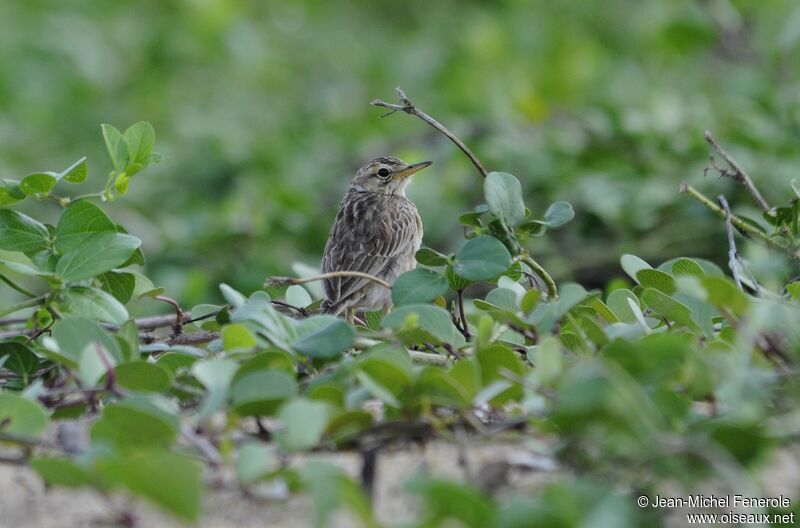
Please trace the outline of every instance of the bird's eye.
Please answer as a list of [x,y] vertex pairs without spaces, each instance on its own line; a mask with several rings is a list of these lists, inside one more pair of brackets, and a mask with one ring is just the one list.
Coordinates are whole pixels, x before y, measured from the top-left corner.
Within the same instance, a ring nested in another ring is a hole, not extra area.
[[380,168],[377,173],[380,177],[384,178],[388,176],[389,176],[389,170],[385,168]]

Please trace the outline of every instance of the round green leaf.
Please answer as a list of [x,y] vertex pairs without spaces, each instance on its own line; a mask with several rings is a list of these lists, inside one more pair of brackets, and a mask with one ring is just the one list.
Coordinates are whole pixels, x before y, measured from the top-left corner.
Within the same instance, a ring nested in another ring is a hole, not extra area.
[[36,402],[27,399],[17,395],[5,392],[0,392],[0,423],[3,423],[2,432],[23,437],[37,437],[41,435],[47,424],[47,415],[44,409]]
[[104,478],[112,482],[121,484],[134,493],[142,496],[180,517],[190,521],[195,521],[200,512],[203,488],[202,475],[202,468],[195,457],[159,449],[149,449],[128,454],[101,457],[96,463],[97,472]]
[[417,251],[415,256],[416,260],[421,264],[428,266],[444,266],[449,263],[449,259],[447,256],[427,247],[424,247]]
[[178,419],[145,400],[135,400],[131,399],[118,403],[110,404],[104,409],[102,415],[92,426],[90,433],[93,442],[103,441],[119,447],[162,446],[166,447],[173,443],[176,438],[178,430]]
[[467,242],[457,254],[454,269],[456,274],[466,279],[474,281],[494,280],[507,270],[511,264],[511,255],[504,245],[498,240],[489,236],[480,236]]
[[275,439],[282,449],[289,451],[307,450],[316,446],[326,428],[329,415],[328,404],[302,398],[297,398],[283,405],[278,413],[278,417],[283,423],[284,427],[275,432]]
[[287,303],[295,307],[304,308],[310,305],[313,301],[313,300],[307,290],[302,285],[291,285],[286,289],[285,299]]
[[319,359],[332,359],[339,356],[353,345],[356,335],[354,329],[344,321],[336,317],[327,315],[320,315],[305,319],[297,326],[297,330],[299,338],[292,343],[292,348],[309,357]]
[[573,219],[575,215],[572,205],[570,203],[563,201],[558,201],[550,205],[546,211],[544,218],[540,223],[549,227],[554,228],[559,227]]
[[625,254],[620,257],[620,262],[623,269],[632,279],[637,280],[636,275],[640,270],[652,268],[646,261],[632,254]]
[[231,392],[234,410],[241,415],[271,415],[286,400],[297,394],[298,390],[297,383],[294,378],[285,372],[276,370],[274,371],[255,371],[244,375],[236,380],[231,387]]
[[409,343],[432,342],[439,342],[454,343],[456,330],[447,311],[437,306],[425,304],[417,304],[415,305],[407,305],[396,308],[392,312],[385,316],[382,322],[383,327],[391,329],[403,336],[405,341]]
[[525,206],[522,197],[522,190],[519,180],[513,175],[503,172],[490,172],[484,180],[484,194],[487,203],[492,213],[508,225],[513,226],[517,225],[525,216]]
[[422,303],[428,302],[437,297],[444,294],[448,288],[448,280],[440,274],[423,268],[416,268],[405,273],[399,276],[395,281],[392,288],[392,300],[394,304],[398,306],[407,304]]
[[23,193],[29,196],[33,196],[39,194],[48,194],[57,182],[56,175],[51,172],[41,172],[25,176],[20,182],[20,188]]
[[171,377],[168,371],[161,366],[143,361],[133,361],[115,366],[115,374],[117,383],[123,387],[135,391],[139,391],[162,392],[169,388],[171,383]]
[[641,269],[636,274],[636,279],[642,286],[654,288],[670,295],[676,291],[675,281],[673,277],[667,273],[654,269]]

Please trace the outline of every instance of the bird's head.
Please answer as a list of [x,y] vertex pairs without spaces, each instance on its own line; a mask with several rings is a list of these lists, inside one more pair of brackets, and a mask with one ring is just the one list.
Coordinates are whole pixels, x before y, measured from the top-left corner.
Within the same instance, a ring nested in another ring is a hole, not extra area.
[[392,156],[381,156],[371,160],[357,171],[356,175],[350,184],[350,188],[359,191],[365,191],[393,195],[405,196],[405,188],[410,181],[410,176],[432,164],[431,160],[410,165]]

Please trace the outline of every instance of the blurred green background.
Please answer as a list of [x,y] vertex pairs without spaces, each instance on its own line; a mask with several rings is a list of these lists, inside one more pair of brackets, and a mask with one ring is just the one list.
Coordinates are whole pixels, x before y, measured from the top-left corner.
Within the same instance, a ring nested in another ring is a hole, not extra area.
[[[362,162],[378,154],[393,154],[412,162],[431,158],[436,164],[418,177],[408,193],[418,205],[426,227],[425,244],[442,251],[455,250],[463,238],[456,216],[481,202],[480,179],[460,152],[420,121],[403,114],[380,120],[381,111],[367,104],[374,97],[394,101],[393,88],[400,84],[414,101],[462,137],[491,169],[511,172],[522,180],[527,202],[538,216],[556,198],[573,203],[577,220],[527,245],[558,280],[575,279],[594,287],[619,274],[618,255],[631,251],[656,263],[679,254],[725,260],[724,227],[705,210],[677,192],[680,181],[687,180],[713,196],[724,191],[738,212],[758,216],[750,201],[733,182],[702,175],[709,151],[701,135],[707,127],[747,167],[770,201],[787,201],[790,179],[800,176],[800,8],[796,1],[708,1],[443,2],[251,2],[231,0],[132,2],[5,0],[0,3],[0,178],[17,178],[38,170],[60,170],[87,154],[94,191],[100,189],[110,168],[99,130],[103,121],[121,128],[141,119],[153,122],[164,161],[133,179],[128,197],[104,207],[110,215],[144,240],[150,277],[188,305],[216,300],[218,283],[224,281],[247,293],[259,287],[266,275],[290,273],[295,260],[317,266],[332,219],[349,178]],[[56,204],[26,204],[24,209],[55,219]]]

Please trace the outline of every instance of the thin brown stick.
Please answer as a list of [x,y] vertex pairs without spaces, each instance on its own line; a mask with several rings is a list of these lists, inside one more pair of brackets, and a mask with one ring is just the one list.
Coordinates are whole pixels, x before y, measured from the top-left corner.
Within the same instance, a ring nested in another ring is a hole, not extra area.
[[274,286],[302,284],[331,278],[342,277],[360,277],[374,282],[388,289],[392,288],[391,284],[381,278],[361,272],[353,271],[335,271],[303,278],[285,277],[270,277],[265,281],[265,286]]
[[719,172],[721,176],[728,177],[743,184],[748,191],[761,208],[765,211],[769,211],[771,207],[758,190],[749,175],[740,164],[739,164],[726,152],[709,131],[705,131],[704,138],[719,155],[724,159],[730,170],[717,166],[712,155],[711,160],[711,168]]
[[[784,245],[771,238],[768,234],[756,228],[735,215],[731,213],[731,222],[733,226],[751,236],[760,240],[771,247],[777,249],[787,252],[792,259],[796,260],[800,260],[800,251]],[[680,184],[680,192],[688,194],[720,217],[724,219],[726,215],[724,210],[710,199],[685,181]]]
[[220,332],[196,332],[194,333],[186,333],[171,337],[163,341],[170,345],[178,345],[176,344],[186,345],[201,344],[210,342],[220,337]]
[[417,107],[411,102],[401,88],[397,86],[396,91],[401,104],[396,104],[388,103],[379,99],[373,99],[370,104],[372,105],[389,109],[390,111],[381,117],[385,117],[399,111],[418,117],[450,139],[470,160],[484,179],[487,175],[487,172],[478,158],[459,138],[440,123]]
[[735,243],[733,228],[731,221],[732,216],[729,205],[724,195],[720,194],[717,198],[725,212],[725,221],[729,250],[729,264],[735,283],[740,290],[744,290],[742,284],[739,274],[739,265],[738,267],[739,258]]
[[173,336],[179,336],[182,332],[182,328],[183,312],[181,307],[179,303],[175,300],[169,297],[161,295],[158,295],[153,298],[155,299],[170,304],[173,308],[175,312],[175,321],[172,326]]

